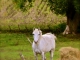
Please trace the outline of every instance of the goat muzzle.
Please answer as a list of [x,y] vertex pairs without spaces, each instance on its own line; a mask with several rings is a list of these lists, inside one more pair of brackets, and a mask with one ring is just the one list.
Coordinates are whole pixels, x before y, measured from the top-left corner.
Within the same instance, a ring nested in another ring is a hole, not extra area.
[[38,41],[34,41],[35,43],[36,45]]

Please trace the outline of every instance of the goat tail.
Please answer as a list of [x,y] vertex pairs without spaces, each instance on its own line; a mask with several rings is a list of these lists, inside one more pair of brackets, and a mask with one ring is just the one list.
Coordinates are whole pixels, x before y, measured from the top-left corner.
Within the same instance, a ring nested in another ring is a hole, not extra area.
[[56,38],[55,34],[53,34],[54,39],[57,40],[57,36]]

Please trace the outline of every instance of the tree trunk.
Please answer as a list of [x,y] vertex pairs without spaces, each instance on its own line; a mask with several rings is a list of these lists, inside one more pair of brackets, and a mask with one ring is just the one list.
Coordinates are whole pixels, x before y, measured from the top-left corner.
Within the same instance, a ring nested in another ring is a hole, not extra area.
[[68,10],[66,12],[67,20],[67,24],[69,28],[69,32],[73,34],[79,33],[78,32],[79,28],[80,29],[79,25],[80,27],[80,13],[76,12],[76,9],[75,9],[73,4],[71,4],[68,6]]
[[75,13],[73,17],[71,13],[71,15],[69,14],[68,13],[67,20],[67,24],[69,27],[69,32],[73,34],[79,33],[78,32],[79,28],[80,29],[79,25],[80,27],[80,14],[76,13]]
[[76,12],[76,9],[75,9],[73,4],[71,3],[70,3],[66,12],[67,20],[67,24],[69,28],[69,32],[73,34],[76,34],[80,28],[80,13]]
[[[80,13],[77,13],[74,8],[75,7],[71,7],[67,10],[66,14],[67,18],[67,24],[66,29],[68,25],[68,30],[64,29],[66,30],[63,32],[63,35],[65,31],[68,31],[68,33],[74,34],[78,33],[78,30],[80,30]],[[66,34],[66,33],[65,32],[65,34]]]

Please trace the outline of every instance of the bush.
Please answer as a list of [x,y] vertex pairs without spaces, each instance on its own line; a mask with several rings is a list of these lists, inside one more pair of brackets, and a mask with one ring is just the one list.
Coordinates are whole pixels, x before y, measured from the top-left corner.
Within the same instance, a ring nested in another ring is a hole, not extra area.
[[63,32],[66,26],[66,23],[62,23],[55,25],[51,28],[50,28],[52,32],[56,33],[60,33]]
[[[0,27],[0,31],[3,32],[18,32],[27,33],[31,34],[34,27],[36,28],[40,28],[43,32],[43,33],[50,32],[55,33],[59,33],[63,32],[66,26],[66,23],[62,23],[56,24],[55,25],[50,23],[51,24],[44,25],[46,24],[36,24],[38,25],[34,24],[26,24],[22,25],[24,24],[11,25],[4,25]],[[6,26],[6,27],[5,28],[5,26]]]

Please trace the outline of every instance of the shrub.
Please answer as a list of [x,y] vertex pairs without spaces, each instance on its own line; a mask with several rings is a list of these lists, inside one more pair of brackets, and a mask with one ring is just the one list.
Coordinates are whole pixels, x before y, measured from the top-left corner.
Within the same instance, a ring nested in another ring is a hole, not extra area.
[[59,33],[63,32],[66,26],[66,23],[61,23],[50,27],[49,29],[53,32],[55,33]]

